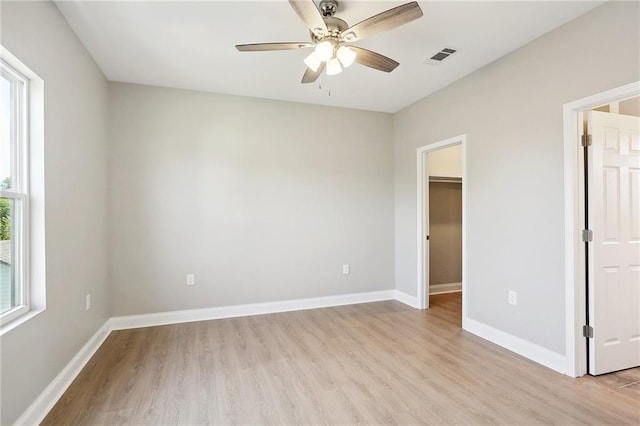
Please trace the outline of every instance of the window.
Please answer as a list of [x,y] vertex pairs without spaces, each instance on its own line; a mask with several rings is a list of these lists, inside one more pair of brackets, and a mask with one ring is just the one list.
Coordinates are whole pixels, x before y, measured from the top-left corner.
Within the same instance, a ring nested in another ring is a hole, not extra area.
[[44,154],[44,81],[28,67],[0,44],[0,336],[34,317],[46,309],[45,199]]
[[29,291],[27,247],[29,201],[27,111],[29,80],[4,60],[0,60],[0,322],[4,324],[29,311]]

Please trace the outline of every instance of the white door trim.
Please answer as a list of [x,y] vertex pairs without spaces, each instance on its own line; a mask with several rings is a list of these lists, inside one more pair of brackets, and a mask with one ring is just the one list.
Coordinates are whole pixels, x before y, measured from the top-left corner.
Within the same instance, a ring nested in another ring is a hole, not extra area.
[[462,190],[462,296],[462,309],[463,327],[466,316],[466,293],[465,289],[466,281],[466,209],[467,201],[466,190],[467,186],[465,181],[466,171],[466,134],[458,136],[423,146],[416,149],[417,167],[417,294],[418,305],[420,309],[428,309],[428,292],[425,286],[426,279],[425,266],[425,244],[426,246],[425,231],[426,227],[425,218],[426,187],[425,183],[428,177],[428,170],[426,162],[426,155],[432,151],[457,145],[461,145],[462,165],[462,177],[463,181]]
[[564,172],[565,224],[565,285],[566,319],[566,374],[577,378],[587,373],[586,358],[586,346],[582,333],[582,327],[585,323],[586,314],[585,299],[585,255],[584,244],[581,240],[581,232],[583,225],[585,196],[584,191],[584,165],[580,137],[582,133],[583,111],[613,102],[633,97],[640,96],[640,81],[603,92],[568,103],[563,106],[564,140]]

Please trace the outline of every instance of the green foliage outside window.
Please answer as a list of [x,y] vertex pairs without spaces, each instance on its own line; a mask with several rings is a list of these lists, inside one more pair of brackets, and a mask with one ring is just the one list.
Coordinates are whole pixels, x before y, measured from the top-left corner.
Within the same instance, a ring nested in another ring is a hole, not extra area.
[[[0,198],[0,240],[11,240],[11,226],[10,222],[11,216],[11,204],[10,200],[4,198]],[[8,189],[11,185],[11,181],[10,177],[6,177],[5,179],[0,182],[0,190],[4,190]]]
[[10,200],[4,198],[0,198],[0,240],[11,240],[11,225],[10,221],[11,217],[11,204]]

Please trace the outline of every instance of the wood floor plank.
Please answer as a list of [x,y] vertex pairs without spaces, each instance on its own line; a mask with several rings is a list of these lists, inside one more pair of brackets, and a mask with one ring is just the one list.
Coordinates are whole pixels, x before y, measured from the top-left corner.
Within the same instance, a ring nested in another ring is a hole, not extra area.
[[129,425],[136,424],[161,425],[240,424],[244,425],[325,424],[595,424],[640,425],[640,368],[611,375],[573,379],[554,372],[462,330],[460,293],[431,296],[429,311],[415,310],[395,301],[118,331],[112,333],[44,420],[44,425],[79,424]]

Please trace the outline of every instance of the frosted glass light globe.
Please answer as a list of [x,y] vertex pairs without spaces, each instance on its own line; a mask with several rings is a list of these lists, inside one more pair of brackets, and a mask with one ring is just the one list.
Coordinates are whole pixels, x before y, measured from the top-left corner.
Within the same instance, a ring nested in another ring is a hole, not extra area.
[[334,53],[334,44],[326,40],[319,43],[315,48],[315,53],[318,59],[322,61],[329,61],[333,57]]
[[353,64],[355,60],[356,56],[356,52],[348,47],[346,46],[341,46],[337,51],[337,57],[340,61],[342,65],[346,68]]
[[342,70],[342,68],[338,59],[336,58],[331,58],[327,63],[326,71],[327,75],[335,75],[339,74]]
[[308,66],[308,68],[315,72],[317,72],[317,71],[322,63],[322,62],[317,56],[314,51],[304,59],[304,63]]

